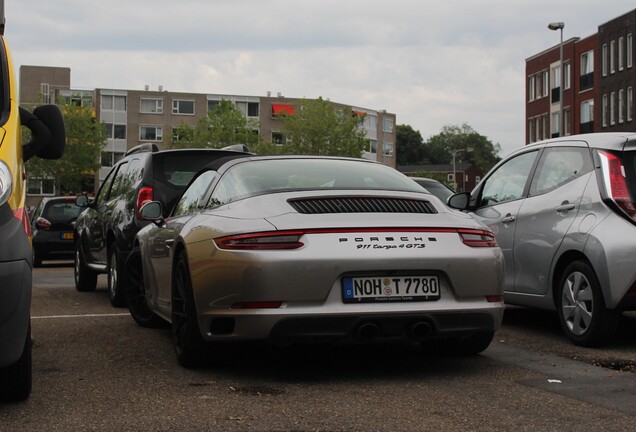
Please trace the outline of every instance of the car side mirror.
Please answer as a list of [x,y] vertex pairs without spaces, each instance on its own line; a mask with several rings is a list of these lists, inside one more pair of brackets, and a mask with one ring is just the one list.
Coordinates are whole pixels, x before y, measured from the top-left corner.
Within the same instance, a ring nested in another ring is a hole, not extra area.
[[63,156],[65,148],[66,138],[64,122],[62,114],[59,108],[54,105],[44,105],[36,108],[32,113],[24,108],[19,108],[21,124],[26,127],[31,131],[32,138],[23,148],[23,157],[25,161],[29,160],[32,156],[37,156],[44,159],[58,159]]
[[152,201],[145,204],[141,207],[139,212],[142,219],[147,221],[151,221],[158,225],[163,224],[162,209],[162,204],[158,201]]
[[471,196],[469,192],[465,192],[461,193],[455,194],[448,198],[448,203],[449,207],[460,210],[467,210],[469,206],[470,202],[470,196]]
[[87,195],[83,194],[85,195],[80,195],[76,197],[75,201],[75,205],[81,208],[85,208],[90,206],[90,201]]

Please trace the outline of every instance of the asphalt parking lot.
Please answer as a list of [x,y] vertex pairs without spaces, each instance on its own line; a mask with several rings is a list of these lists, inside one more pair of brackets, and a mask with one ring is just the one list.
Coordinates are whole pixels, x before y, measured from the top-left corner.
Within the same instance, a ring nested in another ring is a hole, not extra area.
[[0,431],[140,430],[323,431],[518,430],[636,430],[636,316],[626,315],[616,342],[600,351],[571,346],[561,335],[555,314],[512,308],[507,311],[504,326],[489,349],[481,355],[469,358],[442,358],[426,354],[417,346],[306,346],[276,347],[259,344],[247,344],[210,352],[205,366],[191,371],[178,366],[172,351],[169,329],[140,329],[124,310],[110,307],[103,279],[95,293],[79,293],[73,288],[71,267],[50,265],[34,272],[33,324],[34,336],[34,391],[25,403],[0,405]]

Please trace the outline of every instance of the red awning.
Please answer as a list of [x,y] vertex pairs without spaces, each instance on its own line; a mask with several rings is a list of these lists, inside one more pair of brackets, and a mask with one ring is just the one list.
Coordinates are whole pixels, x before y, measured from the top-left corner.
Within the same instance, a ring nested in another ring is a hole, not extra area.
[[294,113],[294,108],[292,105],[286,104],[272,104],[272,111],[273,115],[281,115],[279,114],[293,115]]

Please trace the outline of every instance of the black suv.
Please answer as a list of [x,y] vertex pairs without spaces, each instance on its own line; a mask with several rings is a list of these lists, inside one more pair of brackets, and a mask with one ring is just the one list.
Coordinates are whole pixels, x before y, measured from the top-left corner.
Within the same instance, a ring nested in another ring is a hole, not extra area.
[[129,150],[119,162],[113,167],[102,184],[95,198],[91,200],[85,195],[78,196],[75,202],[77,206],[86,208],[77,219],[74,232],[75,254],[74,273],[76,290],[81,291],[95,291],[98,273],[108,274],[108,290],[110,300],[113,306],[123,306],[125,302],[123,291],[120,287],[118,281],[126,259],[132,247],[136,233],[149,222],[141,220],[138,212],[142,205],[150,201],[161,201],[167,217],[169,212],[195,173],[204,166],[220,158],[245,153],[229,149],[188,149],[159,151],[155,144],[142,144]]

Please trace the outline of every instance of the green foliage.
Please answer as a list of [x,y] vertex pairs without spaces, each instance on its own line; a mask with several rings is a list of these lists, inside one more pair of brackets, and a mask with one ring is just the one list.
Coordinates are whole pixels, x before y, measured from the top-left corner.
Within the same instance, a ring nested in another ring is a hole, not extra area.
[[[27,172],[30,178],[54,178],[57,193],[81,192],[83,183],[89,183],[94,176],[95,172],[100,166],[100,155],[106,141],[106,131],[102,124],[96,121],[90,108],[77,106],[73,104],[68,104],[61,107],[65,125],[66,135],[66,143],[64,156],[58,160],[46,160],[34,157],[29,160],[26,165]],[[26,140],[27,130],[23,128]]]
[[397,125],[396,130],[396,142],[397,164],[400,165],[416,165],[421,163],[425,158],[425,151],[424,142],[420,132],[415,130],[409,125]]
[[279,152],[287,154],[320,155],[357,157],[361,157],[363,149],[368,145],[364,132],[359,126],[360,122],[359,118],[352,116],[351,111],[341,109],[328,101],[319,98],[314,100],[303,100],[294,114],[282,116],[282,131],[284,138],[283,145],[279,147]]
[[208,111],[208,115],[199,119],[195,128],[183,123],[174,130],[172,137],[172,148],[220,148],[236,144],[245,144],[253,151],[259,147],[261,141],[258,134],[259,126],[258,121],[246,117],[232,101],[223,100],[212,110]]
[[469,162],[475,164],[481,171],[485,173],[496,163],[500,160],[499,154],[502,147],[498,144],[494,144],[486,137],[478,133],[467,124],[460,125],[462,126],[452,125],[444,126],[439,134],[430,137],[427,143],[427,153],[430,163],[435,164],[452,163],[454,150],[456,158],[455,162],[458,164],[461,162]]

